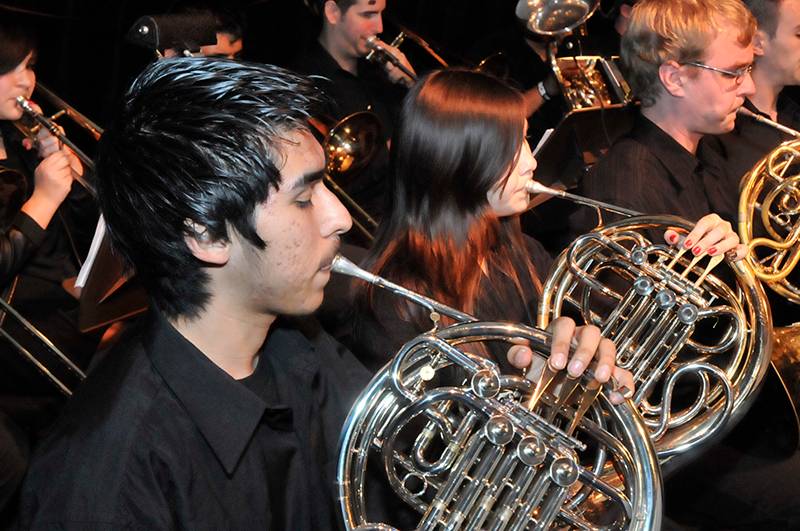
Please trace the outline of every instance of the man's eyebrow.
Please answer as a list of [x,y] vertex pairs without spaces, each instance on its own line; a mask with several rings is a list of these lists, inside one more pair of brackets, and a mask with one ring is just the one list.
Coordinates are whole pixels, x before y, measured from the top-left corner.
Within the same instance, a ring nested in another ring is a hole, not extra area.
[[322,180],[324,176],[324,170],[320,170],[312,173],[304,174],[301,178],[297,179],[291,188],[291,191],[306,187],[317,181]]

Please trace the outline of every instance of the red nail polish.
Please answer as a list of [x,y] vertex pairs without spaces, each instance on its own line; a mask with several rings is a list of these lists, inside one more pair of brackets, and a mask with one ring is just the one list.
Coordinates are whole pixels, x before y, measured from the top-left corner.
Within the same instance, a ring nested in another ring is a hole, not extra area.
[[695,255],[699,255],[700,254],[702,249],[701,248],[700,246],[697,246],[692,249],[692,253]]
[[677,234],[672,234],[669,239],[670,243],[675,244],[678,238]]
[[691,240],[687,239],[684,243],[684,247],[687,248],[687,249],[692,247],[692,243],[693,243]]
[[710,256],[713,256],[717,254],[717,249],[714,247],[713,247],[707,251]]

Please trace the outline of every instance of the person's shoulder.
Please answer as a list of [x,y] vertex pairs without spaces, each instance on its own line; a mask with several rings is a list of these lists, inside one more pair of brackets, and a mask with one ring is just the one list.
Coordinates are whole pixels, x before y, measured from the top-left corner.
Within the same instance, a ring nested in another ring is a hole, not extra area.
[[[125,333],[126,337],[113,347],[74,395],[48,435],[34,453],[22,492],[21,523],[35,528],[46,522],[58,522],[65,529],[81,529],[81,522],[94,529],[115,529],[125,524],[130,501],[137,496],[129,490],[156,476],[163,449],[170,445],[169,435],[158,428],[179,424],[176,414],[178,407],[154,370],[143,346],[143,339],[138,333]],[[180,445],[174,445],[176,457],[180,455]]]

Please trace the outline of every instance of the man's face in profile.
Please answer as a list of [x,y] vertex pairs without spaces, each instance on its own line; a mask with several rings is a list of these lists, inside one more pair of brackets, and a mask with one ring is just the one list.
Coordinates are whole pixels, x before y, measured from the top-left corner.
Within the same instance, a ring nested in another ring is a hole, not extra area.
[[295,130],[287,134],[282,153],[281,182],[278,190],[272,192],[266,202],[256,206],[254,213],[254,224],[258,234],[266,243],[266,249],[259,249],[234,233],[231,238],[230,272],[226,288],[236,290],[245,304],[251,306],[253,311],[273,315],[292,315],[312,313],[322,302],[324,288],[330,277],[330,266],[339,246],[339,236],[351,227],[350,215],[335,195],[328,190],[323,181],[325,162],[322,147],[307,130]]

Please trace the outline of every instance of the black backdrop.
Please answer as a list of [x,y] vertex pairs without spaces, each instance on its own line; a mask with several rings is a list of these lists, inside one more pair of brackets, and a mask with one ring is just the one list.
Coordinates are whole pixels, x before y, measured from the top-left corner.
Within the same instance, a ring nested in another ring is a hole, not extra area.
[[[38,79],[87,116],[105,127],[112,118],[116,104],[134,76],[153,58],[150,52],[126,42],[124,36],[139,16],[173,12],[177,9],[199,5],[199,1],[187,0],[160,1],[154,0],[60,0],[0,0],[0,6],[31,12],[26,17],[38,33],[39,42]],[[467,52],[477,41],[515,25],[514,8],[517,0],[389,0],[384,19],[384,38],[389,41],[397,32],[396,22],[405,25],[425,38],[452,64],[464,64]],[[320,24],[300,0],[230,0],[226,2],[204,1],[203,5],[237,11],[245,23],[245,59],[285,65],[307,40],[315,38]],[[418,70],[424,70],[427,58],[411,43],[402,48]],[[602,19],[602,14],[596,14],[592,19]],[[69,135],[72,129],[65,123]]]

